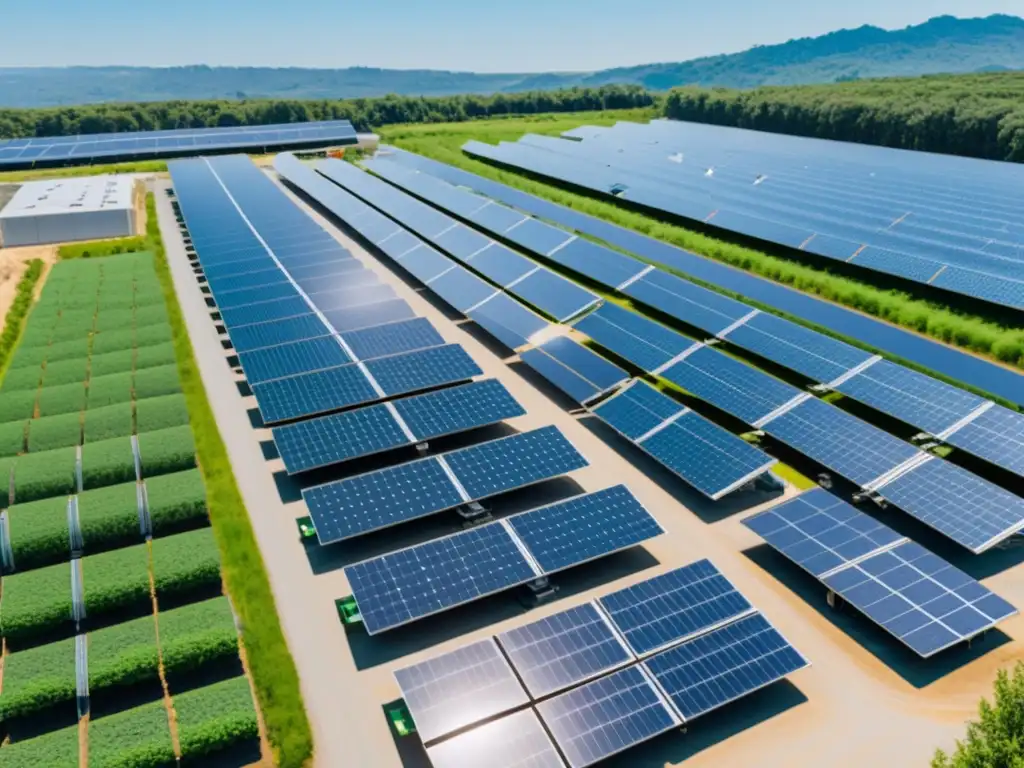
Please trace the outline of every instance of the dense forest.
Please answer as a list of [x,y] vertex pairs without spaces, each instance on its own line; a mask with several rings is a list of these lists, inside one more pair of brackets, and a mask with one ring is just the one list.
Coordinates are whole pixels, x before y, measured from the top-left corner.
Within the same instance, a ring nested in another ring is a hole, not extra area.
[[767,87],[746,91],[686,88],[671,92],[664,103],[667,117],[776,132],[1024,163],[1024,72],[986,74],[859,81],[816,86]]
[[394,95],[370,99],[300,101],[296,100],[181,101],[35,109],[0,109],[0,139],[24,136],[49,136],[182,128],[287,123],[320,120],[349,119],[359,132],[397,123],[457,122],[480,117],[647,107],[656,104],[656,97],[639,86],[612,85],[598,88],[577,88],[484,96],[411,97]]

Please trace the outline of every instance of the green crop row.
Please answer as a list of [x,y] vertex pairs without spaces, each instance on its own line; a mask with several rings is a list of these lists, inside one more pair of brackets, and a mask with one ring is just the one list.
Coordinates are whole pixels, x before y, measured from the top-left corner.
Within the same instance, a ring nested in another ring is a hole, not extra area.
[[136,400],[136,418],[137,430],[138,434],[189,424],[189,415],[187,405],[184,395],[180,394],[172,394],[159,397]]
[[87,408],[91,410],[121,403],[130,402],[132,398],[132,372],[128,370],[123,372],[97,376],[93,369],[90,378],[87,393]]
[[61,641],[7,655],[4,660],[3,693],[0,697],[0,720],[5,721],[43,711],[70,702],[73,710],[76,692],[76,662],[74,637]]
[[73,413],[78,414],[85,408],[86,400],[86,388],[83,381],[69,384],[51,385],[44,379],[44,384],[38,393],[37,408],[39,417],[43,417]]
[[28,740],[13,743],[0,748],[0,763],[6,768],[40,768],[44,766],[56,768],[76,768],[79,764],[79,727],[74,725]]
[[58,249],[58,258],[62,261],[105,257],[117,254],[142,251],[145,246],[145,238],[141,236],[134,237],[76,243],[64,245]]
[[10,360],[11,354],[17,344],[22,332],[26,317],[31,306],[35,287],[43,272],[44,265],[40,259],[33,259],[16,286],[14,299],[4,319],[3,330],[0,336],[0,376],[4,372]]
[[255,742],[259,737],[258,723],[254,709],[249,681],[246,677],[238,677],[174,696],[173,702],[175,711],[182,762],[213,756],[238,745]]
[[171,363],[166,365],[151,367],[135,371],[133,386],[136,400],[142,401],[147,398],[152,398],[180,393],[181,387],[176,364]]
[[167,709],[163,701],[157,701],[90,721],[88,729],[88,768],[166,768],[175,764],[175,756],[172,743]]
[[148,479],[152,477],[196,466],[196,448],[191,428],[186,425],[139,434],[138,438],[143,478]]

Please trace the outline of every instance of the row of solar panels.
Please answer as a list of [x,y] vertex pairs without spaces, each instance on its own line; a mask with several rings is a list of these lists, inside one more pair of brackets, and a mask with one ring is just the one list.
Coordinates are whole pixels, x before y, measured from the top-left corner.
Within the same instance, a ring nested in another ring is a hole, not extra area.
[[324,122],[173,130],[14,139],[0,143],[0,167],[70,160],[86,161],[95,158],[114,159],[121,157],[155,156],[237,149],[295,146],[321,143],[344,144],[356,143],[356,133],[348,120]]
[[890,324],[756,275],[681,249],[668,243],[535,196],[501,183],[388,145],[376,155],[486,196],[486,200],[501,203],[566,228],[601,240],[625,252],[636,254],[646,262],[657,263],[711,285],[727,290],[846,337],[855,338],[876,349],[880,349],[982,390],[992,392],[1009,401],[1024,403],[1024,380],[1019,373]]
[[532,218],[512,228],[500,229],[513,210],[423,173],[415,172],[384,159],[366,163],[373,171],[389,181],[500,236],[603,285],[741,349],[793,371],[818,384],[831,388],[1001,467],[1024,477],[1024,416],[978,396],[779,317],[764,312],[666,272],[645,265],[632,258]]
[[[514,629],[396,671],[396,679],[434,768],[481,765],[503,768],[519,765],[586,767],[776,681],[809,664],[709,560],[702,560]],[[467,732],[463,729],[494,718],[502,718]]]
[[[655,169],[632,152],[591,150],[590,143],[536,137],[525,142],[505,143],[495,146],[472,141],[462,147],[469,154],[577,186],[651,210],[699,221],[728,231],[892,275],[1011,308],[1024,309],[1024,264],[1011,258],[953,247],[937,241],[922,241],[885,230],[855,230],[846,222],[832,220],[804,211],[814,207],[814,196],[790,214],[758,210],[751,203],[711,200],[705,192],[688,195],[676,177],[676,164],[667,159],[656,161]],[[704,177],[704,183],[711,184],[713,176]],[[749,184],[755,194],[760,185]]]

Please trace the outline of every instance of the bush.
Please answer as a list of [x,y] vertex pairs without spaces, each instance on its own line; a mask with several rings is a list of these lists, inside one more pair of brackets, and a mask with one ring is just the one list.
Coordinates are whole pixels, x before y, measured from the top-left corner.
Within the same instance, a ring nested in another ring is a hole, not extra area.
[[131,401],[132,395],[133,376],[130,369],[122,372],[101,376],[93,375],[90,379],[88,390],[87,408],[93,409]]
[[157,598],[175,600],[221,585],[219,554],[211,528],[204,528],[198,530],[153,540],[153,572]]
[[130,372],[134,366],[134,355],[131,349],[101,354],[92,354],[90,362],[90,374],[93,379],[119,373]]
[[158,344],[137,348],[135,355],[135,362],[134,367],[136,371],[147,368],[164,365],[175,362],[174,344],[169,342],[168,343]]
[[174,364],[152,367],[136,371],[134,378],[134,387],[135,399],[140,400],[179,393],[181,389],[177,368]]
[[81,354],[58,360],[48,357],[42,380],[43,386],[54,386],[75,383],[84,383],[88,375],[89,365],[87,349],[83,348]]
[[60,246],[58,250],[58,257],[60,261],[106,257],[115,254],[129,253],[143,250],[145,246],[145,238],[141,236],[135,236],[110,240],[106,240],[75,243]]
[[135,346],[140,348],[142,347],[165,343],[172,340],[171,330],[169,324],[159,324],[142,327],[135,330]]
[[23,422],[33,417],[37,395],[36,389],[7,392],[0,395],[0,423],[16,421]]
[[993,702],[983,699],[979,707],[979,720],[968,722],[966,740],[957,742],[953,755],[947,755],[939,749],[931,762],[932,768],[1017,768],[1024,764],[1024,662],[1018,661],[1012,671],[998,670],[995,684]]
[[102,441],[120,437],[128,437],[132,435],[133,429],[132,407],[130,403],[120,403],[114,405],[86,410],[84,418],[84,438],[86,442]]
[[130,437],[119,437],[112,439],[86,443],[82,448],[82,472],[83,488],[88,490],[123,483],[134,482],[136,478],[134,459]]
[[15,502],[20,504],[39,499],[69,495],[75,492],[75,478],[76,450],[72,446],[61,449],[19,456],[14,466],[14,480]]
[[231,679],[175,696],[174,705],[183,762],[209,756],[241,744],[259,741],[258,723],[252,700],[252,695],[248,679],[244,676]]
[[146,544],[83,557],[83,573],[86,613],[92,621],[126,610],[147,608],[151,603],[149,572],[149,553]]
[[[84,366],[89,355],[89,337],[84,335],[80,338],[51,344],[47,348],[46,359],[48,368],[54,363],[58,362],[78,360]],[[69,383],[70,379],[61,381],[52,383]]]
[[34,392],[38,389],[43,377],[43,369],[40,362],[33,362],[22,367],[12,367],[7,373],[4,379],[2,391],[5,396],[11,392],[28,391]]
[[3,322],[3,329],[0,335],[0,372],[4,369],[22,333],[26,317],[31,306],[35,287],[43,271],[43,262],[38,259],[32,259],[15,289],[15,296]]
[[123,350],[131,350],[134,346],[134,330],[130,329],[122,329],[120,330],[110,330],[99,333],[94,336],[92,349],[94,354],[106,354],[112,352]]
[[0,456],[13,456],[21,453],[25,450],[26,440],[26,436],[30,422],[26,421],[22,422],[10,422],[0,424]]
[[161,655],[166,675],[173,691],[176,676],[183,675],[224,662],[238,661],[238,635],[229,601],[226,597],[218,597],[168,611],[160,611],[158,615]]
[[206,495],[201,473],[196,469],[149,478],[145,483],[147,493],[149,512],[154,537],[160,537],[193,527],[198,524],[207,522]]
[[138,434],[189,424],[189,414],[184,396],[180,394],[136,400],[136,418],[137,430]]
[[134,620],[89,633],[88,637],[89,653],[89,687],[91,696],[159,679],[159,656],[156,631],[156,623],[152,614]]
[[18,572],[64,562],[70,559],[70,538],[67,518],[68,496],[58,496],[32,502],[15,504],[8,512],[11,544],[14,557],[14,565]]
[[85,554],[94,554],[120,547],[138,544],[144,541],[139,524],[136,482],[131,482],[84,492],[78,496],[79,516]]
[[40,768],[40,766],[68,766],[72,768],[79,765],[79,726],[74,725],[25,741],[15,742],[2,747],[2,762],[5,768]]
[[3,596],[0,602],[0,630],[9,647],[17,650],[42,636],[59,628],[71,619],[72,604],[70,586],[69,567],[67,563],[3,576]]
[[83,382],[77,383],[43,387],[39,390],[38,397],[39,416],[44,417],[71,413],[78,414],[84,409],[86,400],[86,389]]
[[191,427],[182,426],[140,434],[138,437],[143,479],[147,479],[159,475],[188,469],[196,466],[194,442]]
[[[70,639],[21,651],[8,655],[4,660],[3,694],[0,698],[0,722],[40,713],[61,704],[70,704],[73,710],[76,694],[76,671],[75,640]],[[2,752],[6,756],[6,747]]]
[[93,720],[89,724],[89,745],[88,760],[89,768],[164,768],[176,764],[168,721],[168,714],[163,701],[156,701],[126,711]]
[[28,439],[28,448],[30,452],[40,452],[70,446],[78,446],[81,442],[82,429],[80,412],[46,417],[32,420],[29,424]]

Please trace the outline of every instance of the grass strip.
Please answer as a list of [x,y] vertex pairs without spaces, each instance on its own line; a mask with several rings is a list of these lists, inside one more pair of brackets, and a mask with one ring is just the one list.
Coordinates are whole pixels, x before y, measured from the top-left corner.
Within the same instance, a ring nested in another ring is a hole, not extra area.
[[143,541],[139,525],[136,482],[129,482],[80,493],[78,499],[79,517],[84,549],[87,554],[93,554],[120,547],[136,545]]
[[176,363],[175,346],[173,342],[166,342],[166,343],[151,345],[138,348],[135,352],[134,368],[137,372],[142,369]]
[[100,354],[93,354],[90,363],[91,378],[95,379],[126,372],[131,372],[134,366],[134,354],[131,349]]
[[150,604],[149,561],[148,547],[144,543],[137,546],[86,556],[82,562],[86,614],[91,621],[100,620],[109,615],[136,608],[141,609]]
[[138,434],[189,424],[189,412],[185,397],[181,393],[137,400],[135,405],[137,430]]
[[154,537],[162,537],[203,524],[208,520],[206,504],[206,492],[201,473],[197,468],[150,478],[145,482]]
[[[50,387],[69,384],[77,384],[84,383],[88,374],[88,351],[87,346],[82,345],[81,354],[73,357],[58,360],[48,355],[46,366],[43,372],[42,383],[44,387]],[[72,343],[78,345],[77,341]]]
[[49,632],[53,632],[66,623],[70,625],[71,613],[70,567],[66,563],[3,576],[3,595],[0,601],[0,631],[7,643],[7,647],[16,651]]
[[[130,252],[143,251],[145,246],[145,238],[141,236],[115,239],[74,243],[61,246],[58,250],[58,258],[62,261],[97,258]],[[54,175],[59,175],[59,170]]]
[[93,345],[92,349],[95,354],[104,354],[124,350],[130,350],[135,346],[134,339],[134,329],[130,329],[111,330],[96,334],[93,341]]
[[14,299],[4,318],[3,330],[0,334],[0,377],[4,373],[21,336],[27,316],[32,304],[35,287],[43,273],[44,263],[39,259],[33,259],[29,263],[27,268],[16,286]]
[[256,741],[259,737],[258,723],[252,701],[252,695],[248,679],[244,677],[237,677],[175,696],[174,703],[183,762],[211,756],[238,745]]
[[175,764],[175,760],[166,706],[162,700],[93,720],[89,724],[89,768],[164,768]]
[[59,380],[51,379],[45,383],[53,384],[68,383],[79,380],[83,380],[89,354],[89,337],[85,334],[80,338],[50,344],[46,351],[47,371],[47,378],[55,367],[54,363],[67,361],[69,369],[75,370],[76,363],[82,371],[81,376],[76,378],[69,373],[62,375]]
[[130,368],[121,372],[98,376],[92,375],[89,382],[87,405],[89,409],[100,408],[121,403],[131,402],[132,396],[132,386],[133,378]]
[[35,406],[38,394],[36,389],[27,389],[2,393],[0,397],[0,424],[15,421],[23,421],[30,418],[34,415]]
[[152,614],[134,620],[89,633],[88,638],[89,668],[88,672],[90,695],[94,696],[102,692],[118,691],[142,683],[159,680],[159,656],[157,644],[156,623]]
[[29,420],[21,422],[10,422],[0,424],[0,456],[14,456],[21,453],[25,450],[26,438],[29,426]]
[[14,463],[14,486],[15,500],[17,504],[58,496],[67,496],[75,491],[75,474],[76,450],[72,447],[65,447],[60,449],[19,456]]
[[165,343],[172,340],[172,332],[170,326],[166,324],[157,324],[136,328],[134,342],[136,347],[142,347]]
[[0,763],[6,768],[39,768],[46,766],[76,768],[79,764],[79,726],[74,725],[25,741],[12,743],[0,748]]
[[132,326],[134,322],[135,311],[132,307],[125,309],[107,309],[98,313],[96,321],[96,326],[95,330],[99,333],[119,331]]
[[[36,391],[42,382],[44,371],[42,366],[45,359],[46,348],[43,347],[37,356],[33,350],[21,349],[12,362],[4,380],[2,391],[5,396],[9,393],[28,390],[32,392]],[[22,361],[22,352],[27,353],[28,357]]]
[[[312,754],[312,735],[302,700],[297,672],[283,634],[261,554],[198,370],[160,235],[154,194],[147,196],[147,231],[173,332],[174,348],[181,381],[191,417],[190,429],[194,431],[200,466],[206,486],[210,516],[222,559],[223,575],[241,623],[248,664],[268,736],[277,764],[283,768],[299,768]],[[140,435],[140,444],[154,442],[160,431]],[[151,454],[142,446],[144,468],[148,476]]]
[[[4,660],[3,694],[0,698],[0,722],[36,714],[62,704],[74,706],[76,693],[76,666],[74,637],[64,640],[9,654]],[[7,764],[0,758],[0,763]]]

